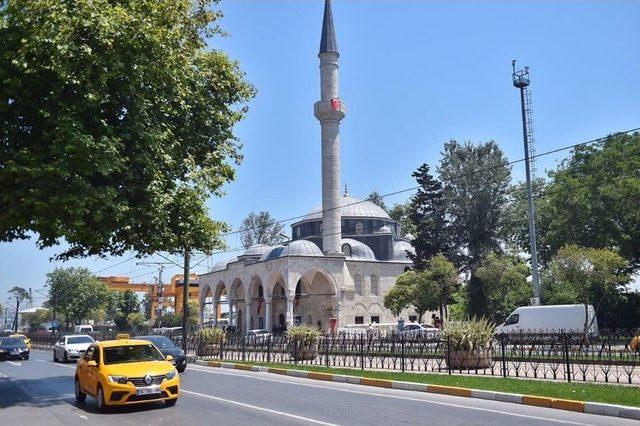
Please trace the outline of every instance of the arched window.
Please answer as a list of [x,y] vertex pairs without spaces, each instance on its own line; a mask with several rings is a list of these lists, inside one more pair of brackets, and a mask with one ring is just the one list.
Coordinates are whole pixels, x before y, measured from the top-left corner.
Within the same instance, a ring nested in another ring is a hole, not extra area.
[[351,246],[347,243],[343,244],[341,250],[344,256],[345,255],[347,257],[351,257],[352,255],[352,250]]
[[363,232],[363,227],[364,229],[362,222],[356,222],[355,229],[355,233],[358,234],[362,234]]
[[355,274],[354,277],[354,284],[355,294],[361,296],[363,296],[363,289],[362,276],[359,274]]
[[371,295],[378,296],[379,296],[379,278],[376,274],[372,274],[370,278],[371,282],[371,287],[370,291]]

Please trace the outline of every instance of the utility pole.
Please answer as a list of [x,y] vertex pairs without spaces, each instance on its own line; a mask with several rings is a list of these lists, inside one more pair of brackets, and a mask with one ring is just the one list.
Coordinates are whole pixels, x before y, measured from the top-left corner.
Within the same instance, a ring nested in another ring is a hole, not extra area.
[[[158,287],[159,285],[158,292],[158,313],[157,311],[158,319],[158,327],[162,327],[163,302],[163,292],[162,273],[165,267],[164,265],[170,264],[170,262],[137,262],[136,265],[154,265],[158,266]],[[154,294],[151,295],[153,301]]]
[[540,305],[541,295],[537,254],[536,228],[535,221],[535,210],[533,202],[532,188],[531,181],[533,159],[533,134],[531,110],[531,94],[529,88],[530,82],[529,71],[529,67],[525,66],[523,70],[516,71],[515,65],[517,60],[512,60],[512,66],[513,72],[512,77],[514,86],[520,90],[522,122],[525,157],[525,162],[526,182],[529,229],[530,249],[532,272],[532,284],[534,296],[531,301],[531,305]]

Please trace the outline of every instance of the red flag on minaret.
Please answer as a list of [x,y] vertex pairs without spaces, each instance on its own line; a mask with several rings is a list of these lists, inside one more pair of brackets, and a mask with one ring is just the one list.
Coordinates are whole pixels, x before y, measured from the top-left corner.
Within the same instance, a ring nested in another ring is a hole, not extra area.
[[341,102],[339,98],[335,98],[331,99],[331,109],[335,111],[340,110],[341,104]]

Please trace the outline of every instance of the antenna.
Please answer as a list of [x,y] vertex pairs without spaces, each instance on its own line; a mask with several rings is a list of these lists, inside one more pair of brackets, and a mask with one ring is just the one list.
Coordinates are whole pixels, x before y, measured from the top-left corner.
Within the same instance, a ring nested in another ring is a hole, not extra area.
[[534,296],[531,301],[531,305],[540,305],[540,285],[537,252],[537,244],[535,218],[535,211],[533,202],[532,183],[531,185],[532,178],[535,174],[535,166],[534,162],[535,156],[533,126],[531,104],[531,99],[529,67],[525,66],[523,70],[516,70],[516,60],[512,60],[512,66],[513,72],[512,76],[513,86],[520,90],[523,134],[525,157],[525,164],[528,207],[529,231],[532,273],[532,283]]

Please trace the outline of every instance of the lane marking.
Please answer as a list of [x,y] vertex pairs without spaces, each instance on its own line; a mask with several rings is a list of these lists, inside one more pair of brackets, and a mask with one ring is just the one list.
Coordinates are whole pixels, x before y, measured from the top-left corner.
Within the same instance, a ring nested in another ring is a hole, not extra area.
[[36,360],[39,362],[50,364],[61,367],[71,368],[73,369],[77,368],[75,366],[62,364],[50,362],[51,361],[41,360]]
[[21,363],[7,360],[6,362],[13,365],[21,367],[19,366],[23,365]]
[[[210,373],[211,374],[218,374],[232,376],[239,376],[252,379],[283,383],[287,384],[317,388],[343,392],[397,399],[421,402],[425,403],[472,410],[495,413],[505,415],[532,419],[558,423],[585,426],[591,426],[591,423],[586,423],[542,417],[537,416],[510,412],[480,407],[476,407],[444,402],[418,398],[414,398],[405,396],[393,395],[349,389],[345,389],[341,387],[334,387],[304,383],[260,377],[253,377],[247,374],[210,371],[198,368],[189,368],[193,370]],[[351,385],[355,387],[360,385]]]
[[227,399],[214,396],[181,389],[180,392],[189,394],[218,401],[243,407],[255,410],[269,413],[285,417],[317,424],[329,426],[338,426],[337,424],[331,423],[321,421],[293,414],[261,407]]

